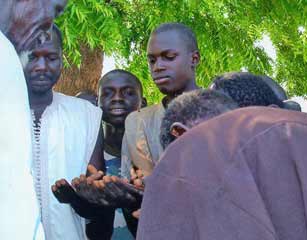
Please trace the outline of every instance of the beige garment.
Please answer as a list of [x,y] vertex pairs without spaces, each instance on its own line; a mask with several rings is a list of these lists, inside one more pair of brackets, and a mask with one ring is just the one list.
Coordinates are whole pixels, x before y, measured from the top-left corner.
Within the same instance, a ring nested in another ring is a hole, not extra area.
[[145,175],[149,175],[152,171],[155,165],[158,161],[163,149],[160,143],[160,138],[159,140],[161,122],[165,112],[164,106],[160,103],[161,104],[154,105],[144,108],[139,111],[134,112],[130,114],[127,118],[125,122],[125,133],[123,138],[122,149],[122,159],[121,168],[122,176],[126,178],[130,178],[130,169],[132,165],[133,165],[142,170]]

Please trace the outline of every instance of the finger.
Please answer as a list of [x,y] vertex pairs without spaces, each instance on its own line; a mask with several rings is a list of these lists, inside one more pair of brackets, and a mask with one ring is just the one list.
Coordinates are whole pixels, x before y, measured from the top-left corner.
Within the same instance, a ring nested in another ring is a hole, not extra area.
[[61,188],[62,183],[61,185],[61,180],[63,179],[56,181],[55,185],[59,188],[60,186]]
[[61,179],[60,182],[60,183],[62,186],[65,185],[69,185],[67,181],[65,179]]
[[110,202],[109,202],[103,198],[100,198],[99,201],[100,204],[107,207],[111,205]]
[[88,172],[92,175],[92,174],[96,174],[98,172],[96,168],[91,164],[89,164],[87,168]]
[[144,176],[142,170],[138,169],[136,172],[136,174],[138,178],[142,178]]
[[79,179],[81,180],[79,181],[86,181],[86,176],[83,174],[81,174]]
[[72,185],[75,187],[80,184],[80,179],[78,178],[74,178],[72,181]]
[[100,189],[104,189],[105,188],[105,184],[103,180],[99,180],[101,181],[98,181],[98,188]]
[[138,188],[143,188],[144,186],[144,184],[142,180],[141,179],[137,179],[133,181],[133,185]]
[[97,181],[93,181],[93,185],[95,188],[99,188],[99,181],[95,180]]
[[121,197],[124,192],[124,196],[122,198],[122,202],[129,203],[136,203],[140,201],[143,197],[143,190],[136,188],[132,185],[130,184],[126,184],[122,182],[115,182],[117,183],[113,183],[120,189],[120,192],[117,194]]
[[107,183],[111,182],[111,180],[110,176],[104,176],[103,179],[104,182]]
[[135,195],[133,196],[141,197],[143,196],[143,192],[145,192],[141,189],[137,188],[134,186],[130,184],[124,184],[123,188],[130,194]]
[[104,173],[101,171],[100,171],[96,173],[91,175],[92,176],[87,177],[87,180],[90,181],[98,180],[102,178]]
[[124,196],[125,192],[125,190],[121,187],[122,186],[116,183],[118,182],[111,182],[106,184],[106,188],[108,188],[108,190],[113,191],[111,192],[117,196],[114,197],[118,198],[119,196],[119,198],[123,196]]
[[141,210],[142,209],[138,209],[138,210],[133,212],[132,215],[134,217],[138,219],[140,218]]
[[120,181],[120,178],[116,176],[111,176],[111,180],[112,182],[116,182]]
[[106,196],[106,200],[111,201],[109,202],[116,203],[121,202],[123,197],[125,197],[125,192],[120,190],[113,182],[108,182],[110,183],[106,183],[105,187],[105,191],[104,192]]
[[131,179],[133,179],[137,178],[137,175],[135,169],[132,167],[130,170],[130,175]]
[[106,174],[102,171],[100,170],[97,172],[101,174],[101,175],[105,175]]
[[51,188],[53,192],[56,192],[57,191],[57,187],[54,185],[53,184]]

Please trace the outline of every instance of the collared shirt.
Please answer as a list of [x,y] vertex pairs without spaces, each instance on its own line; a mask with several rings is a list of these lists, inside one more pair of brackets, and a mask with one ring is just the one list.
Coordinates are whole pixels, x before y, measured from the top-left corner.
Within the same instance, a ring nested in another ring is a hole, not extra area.
[[125,133],[123,138],[122,149],[122,161],[121,168],[122,176],[126,178],[130,178],[130,169],[132,165],[142,170],[145,176],[150,174],[157,163],[163,150],[161,145],[159,136],[162,119],[164,115],[165,111],[162,103],[143,108],[128,115],[125,122]]

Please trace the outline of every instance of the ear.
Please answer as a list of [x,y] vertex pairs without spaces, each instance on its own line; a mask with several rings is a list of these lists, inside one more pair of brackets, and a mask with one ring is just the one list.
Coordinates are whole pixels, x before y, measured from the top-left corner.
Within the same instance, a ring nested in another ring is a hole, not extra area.
[[144,97],[142,97],[141,106],[141,108],[147,107],[147,99]]
[[189,130],[189,128],[183,124],[179,122],[176,122],[172,124],[170,128],[170,134],[176,138],[180,137],[183,134],[188,130]]
[[191,64],[193,68],[197,68],[196,67],[199,63],[200,59],[200,55],[199,51],[195,50],[197,51],[193,51],[191,55],[192,59],[191,60]]

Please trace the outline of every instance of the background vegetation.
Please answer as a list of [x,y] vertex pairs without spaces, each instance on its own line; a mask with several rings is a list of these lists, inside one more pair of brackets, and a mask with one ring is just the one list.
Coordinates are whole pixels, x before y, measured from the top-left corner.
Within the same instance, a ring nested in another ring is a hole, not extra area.
[[[115,56],[118,66],[129,70],[138,76],[142,81],[146,95],[150,103],[159,101],[160,96],[149,75],[146,57],[146,45],[151,31],[159,24],[165,22],[181,22],[190,26],[196,33],[199,43],[202,59],[198,72],[197,80],[200,85],[206,87],[214,76],[229,71],[239,71],[243,68],[251,72],[259,74],[266,74],[274,78],[286,87],[289,95],[303,96],[307,94],[307,30],[307,0],[111,0],[107,1],[99,0],[70,0],[64,15],[58,20],[58,24],[63,31],[64,37],[66,65],[70,68],[74,66],[86,68],[81,62],[85,56],[81,54],[81,46],[86,46],[89,51],[102,51],[106,54]],[[269,36],[276,50],[276,62],[268,56],[261,47],[255,45],[264,35]],[[96,87],[93,81],[91,89]]]

